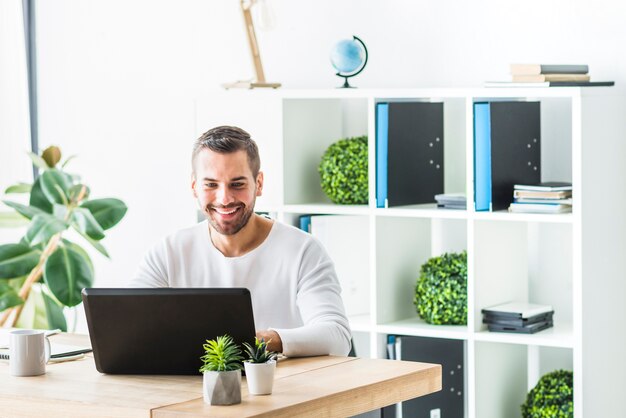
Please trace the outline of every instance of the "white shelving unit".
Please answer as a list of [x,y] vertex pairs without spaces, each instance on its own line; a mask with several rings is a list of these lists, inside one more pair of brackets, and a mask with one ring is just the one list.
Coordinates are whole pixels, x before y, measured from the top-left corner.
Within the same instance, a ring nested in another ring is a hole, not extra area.
[[[623,408],[620,400],[626,388],[626,358],[621,354],[626,343],[626,279],[621,262],[626,254],[626,164],[626,100],[609,88],[568,88],[349,90],[329,90],[223,91],[196,103],[196,128],[198,134],[216,125],[233,124],[248,130],[259,144],[265,176],[264,195],[257,200],[257,210],[273,213],[279,220],[296,225],[301,214],[329,214],[367,217],[369,224],[369,254],[362,255],[369,263],[369,275],[359,285],[369,287],[369,313],[350,318],[358,355],[386,357],[386,335],[395,334],[464,340],[466,355],[465,411],[468,418],[518,417],[527,392],[545,372],[561,368],[574,370],[574,418],[621,415]],[[542,179],[572,181],[575,201],[572,214],[547,215],[473,212],[473,102],[487,100],[536,100],[541,102]],[[468,211],[441,210],[430,204],[382,209],[375,208],[375,104],[380,101],[410,101],[444,102],[444,164],[445,192],[467,192]],[[414,286],[421,265],[430,257],[449,251],[468,251],[468,326],[432,326],[417,317],[413,303]],[[369,139],[369,205],[340,206],[330,203],[321,190],[317,168],[325,148],[340,138],[367,134]],[[510,300],[523,300],[555,306],[554,328],[532,335],[489,333],[481,322],[481,308]],[[345,234],[345,245],[350,245],[350,234]]]

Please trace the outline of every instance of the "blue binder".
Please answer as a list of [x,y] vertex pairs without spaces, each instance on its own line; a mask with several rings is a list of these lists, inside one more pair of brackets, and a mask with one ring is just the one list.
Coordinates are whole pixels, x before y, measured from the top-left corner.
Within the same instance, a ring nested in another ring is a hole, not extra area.
[[491,184],[491,134],[490,103],[474,103],[474,185],[475,211],[487,211],[491,210],[491,205],[492,197],[491,193],[492,189]]
[[388,177],[388,111],[389,107],[388,103],[378,103],[376,111],[376,127],[377,131],[376,138],[376,208],[382,208],[386,207],[387,195]]

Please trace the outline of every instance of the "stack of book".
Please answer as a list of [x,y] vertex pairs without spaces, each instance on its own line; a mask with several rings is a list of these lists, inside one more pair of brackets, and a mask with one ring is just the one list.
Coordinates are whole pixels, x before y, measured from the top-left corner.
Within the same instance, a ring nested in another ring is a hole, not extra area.
[[590,80],[588,65],[552,65],[530,64],[510,64],[510,70],[513,82],[530,82],[534,83],[541,82],[589,82]]
[[614,81],[591,81],[588,65],[582,64],[577,65],[569,64],[510,64],[510,70],[511,78],[506,81],[494,81],[485,83],[487,87],[525,86],[536,87],[575,86],[614,86]]
[[511,302],[482,309],[483,317],[483,323],[487,324],[489,332],[506,332],[532,334],[543,330],[553,326],[553,317],[554,311],[552,307],[548,305],[541,305],[519,302]]
[[509,212],[522,213],[566,213],[572,211],[572,187],[571,183],[563,182],[545,182],[533,185],[518,184],[514,185],[513,202],[509,207]]
[[435,195],[435,199],[437,203],[437,208],[452,209],[457,209],[466,210],[466,197],[464,193],[446,193],[444,194],[439,194]]

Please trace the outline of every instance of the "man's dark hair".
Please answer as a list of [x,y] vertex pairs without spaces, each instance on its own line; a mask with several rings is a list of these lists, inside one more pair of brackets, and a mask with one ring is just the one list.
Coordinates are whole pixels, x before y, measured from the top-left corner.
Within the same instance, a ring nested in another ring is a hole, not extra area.
[[192,170],[194,170],[194,165],[196,157],[203,149],[209,149],[215,152],[224,154],[236,152],[242,150],[246,151],[250,168],[255,180],[260,170],[260,160],[258,148],[255,142],[247,132],[240,128],[232,126],[220,126],[212,129],[201,135],[194,143],[192,154]]

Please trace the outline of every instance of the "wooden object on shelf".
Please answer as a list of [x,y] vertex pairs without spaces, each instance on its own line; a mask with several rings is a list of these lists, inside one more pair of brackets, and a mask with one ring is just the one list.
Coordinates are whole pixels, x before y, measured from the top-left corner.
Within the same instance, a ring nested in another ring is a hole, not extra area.
[[227,89],[234,88],[244,88],[248,89],[259,88],[273,88],[275,89],[281,86],[281,83],[271,82],[266,81],[260,54],[258,43],[254,26],[254,22],[251,13],[251,9],[257,1],[255,0],[248,0],[250,1],[241,0],[240,3],[246,29],[246,33],[254,67],[256,78],[253,80],[246,80],[223,84],[223,87]]
[[[92,355],[87,355],[85,359],[48,365],[46,375],[30,378],[10,377],[8,362],[0,361],[0,379],[4,384],[0,386],[0,410],[19,416],[65,417],[70,416],[109,417],[153,416],[160,417],[197,416],[249,417],[254,416],[292,417],[306,412],[314,416],[321,415],[335,417],[349,416],[415,397],[441,390],[441,366],[433,364],[328,356],[280,360],[277,366],[273,394],[269,396],[249,396],[245,380],[242,384],[242,404],[230,406],[211,406],[204,403],[202,397],[202,376],[103,375],[96,371]],[[89,341],[87,336],[60,334],[50,338],[65,344],[85,345]]]

